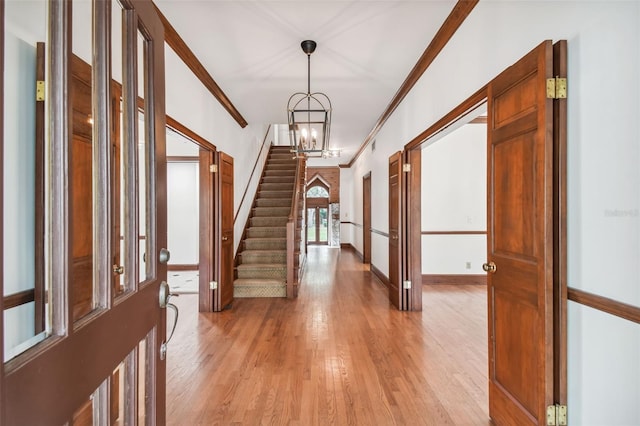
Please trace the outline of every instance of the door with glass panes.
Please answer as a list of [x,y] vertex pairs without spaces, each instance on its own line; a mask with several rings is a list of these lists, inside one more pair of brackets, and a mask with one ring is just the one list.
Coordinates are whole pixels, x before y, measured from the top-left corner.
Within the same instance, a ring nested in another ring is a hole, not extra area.
[[306,196],[306,216],[307,244],[317,244],[324,245],[328,244],[329,238],[329,192],[327,187],[321,182],[315,181],[307,191]]
[[[4,295],[44,294],[44,328],[28,325],[37,321],[29,302],[9,309],[3,305],[5,322],[0,323],[0,348],[5,358],[0,377],[1,419],[8,424],[165,424],[166,309],[170,293],[166,281],[166,191],[163,27],[150,0],[74,1],[52,0],[30,4],[0,1],[1,51],[4,62],[4,88],[32,88],[39,93],[37,101],[2,89],[2,162],[2,270],[0,288]],[[45,74],[36,69],[37,45],[44,46]],[[44,139],[42,157],[35,146],[39,133]],[[25,167],[12,167],[17,160]],[[35,229],[43,221],[44,231]],[[15,237],[15,230],[20,230],[21,239]]]

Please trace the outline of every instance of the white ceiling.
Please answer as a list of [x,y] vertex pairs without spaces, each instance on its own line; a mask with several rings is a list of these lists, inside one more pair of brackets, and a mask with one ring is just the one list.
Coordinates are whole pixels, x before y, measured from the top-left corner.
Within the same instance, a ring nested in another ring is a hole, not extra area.
[[279,1],[156,0],[157,5],[247,121],[251,123],[281,124],[287,122],[286,107],[289,96],[298,91],[306,92],[307,67],[306,58],[300,47],[300,41],[313,39],[319,44],[311,59],[311,90],[325,92],[333,105],[331,137],[331,147],[343,149],[339,160],[324,160],[326,165],[348,162],[354,155],[454,6],[456,0],[336,1],[291,0]]

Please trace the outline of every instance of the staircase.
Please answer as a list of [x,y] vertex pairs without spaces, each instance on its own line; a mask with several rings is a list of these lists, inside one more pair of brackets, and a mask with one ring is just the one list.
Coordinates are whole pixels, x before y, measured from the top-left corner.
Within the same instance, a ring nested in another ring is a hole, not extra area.
[[286,227],[292,204],[296,167],[296,160],[292,159],[289,146],[272,146],[263,172],[254,203],[236,259],[236,278],[234,282],[234,298],[261,297],[287,297],[286,281],[287,277],[287,256]]

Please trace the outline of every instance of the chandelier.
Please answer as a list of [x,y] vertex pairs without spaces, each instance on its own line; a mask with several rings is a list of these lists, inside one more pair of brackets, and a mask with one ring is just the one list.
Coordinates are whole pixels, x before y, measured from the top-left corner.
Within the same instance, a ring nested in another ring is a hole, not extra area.
[[340,150],[330,150],[329,143],[331,120],[331,102],[326,94],[319,92],[310,93],[310,57],[317,47],[316,41],[306,40],[301,43],[302,51],[307,55],[308,65],[307,93],[296,92],[289,99],[287,107],[291,152],[297,157],[301,156],[326,158],[339,156]]

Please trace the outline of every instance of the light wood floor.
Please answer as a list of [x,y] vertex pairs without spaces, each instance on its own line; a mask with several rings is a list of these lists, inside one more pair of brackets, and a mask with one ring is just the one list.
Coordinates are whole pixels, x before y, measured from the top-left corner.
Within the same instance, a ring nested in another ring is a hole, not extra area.
[[172,300],[180,305],[180,321],[168,354],[167,413],[169,425],[250,425],[257,424],[320,425],[488,425],[486,291],[484,286],[432,286],[423,288],[424,311],[415,313],[399,312],[389,305],[386,288],[370,273],[350,251],[317,247],[309,249],[308,263],[298,299],[236,299],[231,310],[215,314],[197,314],[197,295],[184,295]]

